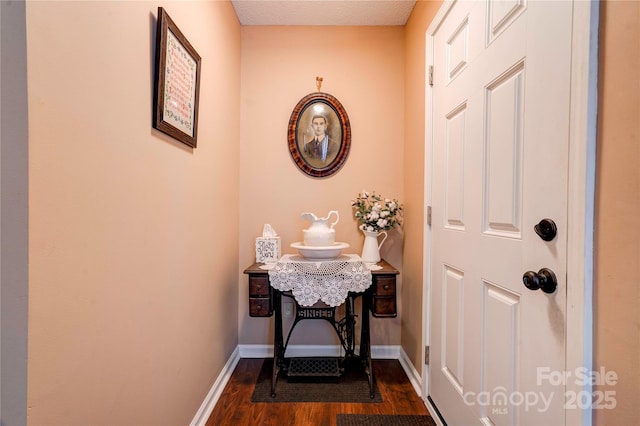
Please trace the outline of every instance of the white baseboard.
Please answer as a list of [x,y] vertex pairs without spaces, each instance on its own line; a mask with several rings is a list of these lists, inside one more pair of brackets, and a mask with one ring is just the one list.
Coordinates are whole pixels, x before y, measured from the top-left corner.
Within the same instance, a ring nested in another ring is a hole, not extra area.
[[[285,354],[288,357],[306,357],[339,356],[343,355],[343,351],[340,345],[289,345]],[[273,345],[239,345],[240,358],[267,358],[273,356]],[[401,347],[397,345],[391,345],[379,346],[373,345],[371,348],[372,359],[400,359]]]
[[237,346],[240,354],[240,358],[264,358],[273,357],[273,345],[241,345],[243,344]]
[[413,365],[408,356],[402,347],[400,347],[400,354],[399,361],[409,380],[413,386],[418,396],[422,397],[422,379],[420,375]]
[[[225,365],[192,421],[190,426],[204,426],[211,414],[217,402],[232,374],[240,358],[268,358],[273,356],[273,345],[238,345]],[[420,377],[403,349],[397,345],[389,345],[385,346],[371,346],[372,359],[398,359],[418,395],[421,396]],[[309,356],[340,356],[342,348],[337,345],[290,345],[287,349],[286,356],[300,357]]]
[[231,376],[240,358],[240,352],[237,346],[231,355],[221,372],[211,388],[201,406],[191,422],[190,426],[204,426],[209,418],[216,404]]

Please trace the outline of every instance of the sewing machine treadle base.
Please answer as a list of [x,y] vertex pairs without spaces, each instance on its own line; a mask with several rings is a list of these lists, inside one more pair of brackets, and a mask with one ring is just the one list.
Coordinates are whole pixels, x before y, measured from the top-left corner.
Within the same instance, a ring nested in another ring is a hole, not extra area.
[[315,382],[322,381],[338,382],[344,370],[340,367],[339,358],[319,358],[313,357],[311,358],[291,358],[289,362],[289,367],[286,373],[289,382],[298,382],[311,381]]

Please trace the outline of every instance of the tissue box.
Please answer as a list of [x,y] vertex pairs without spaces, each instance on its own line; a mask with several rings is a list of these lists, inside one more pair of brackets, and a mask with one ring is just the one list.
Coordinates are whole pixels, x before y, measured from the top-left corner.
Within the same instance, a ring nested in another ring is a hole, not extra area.
[[278,261],[281,256],[281,248],[280,239],[279,235],[274,237],[260,237],[256,238],[256,263],[274,263]]

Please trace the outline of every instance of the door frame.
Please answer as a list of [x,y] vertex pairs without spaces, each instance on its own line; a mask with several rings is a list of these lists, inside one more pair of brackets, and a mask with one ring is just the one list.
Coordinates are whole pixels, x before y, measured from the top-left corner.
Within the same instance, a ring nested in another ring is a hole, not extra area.
[[[567,241],[567,297],[565,338],[566,356],[565,371],[574,371],[578,368],[593,369],[593,254],[596,154],[598,44],[599,3],[593,0],[585,1],[573,0],[573,17],[569,130],[568,208],[567,215],[568,232]],[[425,180],[423,286],[422,313],[431,312],[431,228],[428,224],[428,207],[432,204],[433,142],[433,88],[426,83],[425,104]],[[445,0],[426,32],[426,81],[429,82],[429,69],[434,63],[434,35],[456,0]],[[426,346],[430,344],[429,331],[430,317],[423,314],[422,377],[422,396],[437,423],[436,410],[428,398],[429,366],[424,363]],[[565,410],[565,424],[591,425],[592,413],[589,407]],[[565,391],[570,392],[592,392],[591,385],[587,383],[583,387],[568,380]],[[582,287],[574,283],[583,283]]]

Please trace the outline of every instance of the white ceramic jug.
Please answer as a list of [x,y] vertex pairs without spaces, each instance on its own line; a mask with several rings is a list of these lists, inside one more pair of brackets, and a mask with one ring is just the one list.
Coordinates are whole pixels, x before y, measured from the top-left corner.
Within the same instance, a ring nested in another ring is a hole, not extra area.
[[[388,235],[386,231],[374,232],[362,230],[362,231],[365,236],[361,257],[365,263],[378,263],[381,259],[379,250],[386,239]],[[378,238],[381,235],[385,236],[379,244],[378,242]]]
[[[339,215],[337,211],[330,211],[326,218],[318,218],[314,213],[302,213],[301,218],[307,220],[311,221],[311,226],[307,229],[303,230],[304,240],[304,246],[325,247],[332,246],[335,241],[335,233],[334,226],[339,222]],[[333,223],[329,224],[329,219],[334,213],[336,217]]]

